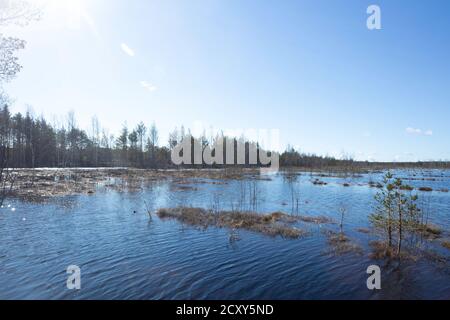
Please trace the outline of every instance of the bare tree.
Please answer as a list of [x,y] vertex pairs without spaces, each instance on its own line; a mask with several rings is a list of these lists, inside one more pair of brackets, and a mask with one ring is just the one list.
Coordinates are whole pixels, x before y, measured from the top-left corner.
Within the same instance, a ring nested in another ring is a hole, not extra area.
[[292,214],[299,214],[300,195],[298,182],[300,178],[298,173],[291,169],[287,169],[284,173],[283,177],[289,188],[291,201],[291,210]]
[[0,0],[0,26],[4,26],[12,24],[22,26],[27,25],[30,21],[39,19],[41,15],[42,11],[42,7],[39,5],[28,0]]
[[[42,11],[40,7],[28,1],[22,0],[0,0],[0,26],[17,25],[23,26],[27,24],[32,20],[38,19]],[[22,66],[18,63],[18,59],[16,55],[17,51],[25,48],[25,41],[23,40],[11,37],[5,37],[0,32],[0,83],[11,80],[21,70]]]
[[169,140],[168,142],[170,150],[171,150],[176,147],[178,143],[181,142],[181,141],[177,126],[170,134],[169,132]]
[[10,132],[10,123],[11,119],[10,114],[8,107],[9,100],[7,96],[0,91],[0,205],[2,205],[5,198],[7,194],[12,188],[12,174],[9,168],[10,148],[11,133]]
[[[2,129],[5,133],[2,137],[0,148],[0,204],[2,204],[8,192],[12,189],[14,181],[14,175],[13,171],[10,167],[10,157],[12,146],[10,134],[11,129],[8,105],[4,94],[0,94],[0,105],[3,114],[2,119],[4,123],[2,123]],[[0,26],[7,26],[13,24],[23,26],[33,19],[38,19],[41,11],[39,7],[28,1],[22,0],[0,0]],[[10,81],[20,71],[22,67],[18,62],[17,51],[25,48],[25,41],[23,40],[11,37],[5,37],[0,32],[0,91],[3,82]]]
[[345,203],[341,203],[339,207],[340,219],[340,226],[339,224],[340,229],[340,233],[343,234],[344,219],[347,212],[347,207]]
[[140,122],[137,127],[136,129],[137,137],[138,135],[139,147],[140,151],[143,152],[144,150],[144,140],[147,130],[144,123],[142,122]]
[[93,116],[91,120],[92,132],[93,155],[93,161],[96,167],[97,166],[98,166],[99,151],[100,143],[100,124],[98,119],[97,116]]
[[155,152],[158,142],[159,137],[158,136],[158,131],[156,127],[155,123],[153,123],[150,129],[150,132],[147,145],[147,149],[150,154],[150,159],[152,167],[153,166],[155,165]]
[[22,66],[18,62],[18,57],[15,56],[16,52],[17,51],[25,48],[25,41],[18,39],[10,37],[6,38],[0,34],[0,82],[4,82],[9,81],[21,70]]
[[139,157],[139,165],[142,167],[144,163],[144,159],[143,155],[144,149],[144,141],[147,130],[147,129],[144,123],[142,122],[140,122],[137,126],[135,130],[137,135],[137,137],[139,144],[139,148],[138,153]]
[[9,168],[9,156],[10,158],[9,151],[9,147],[1,145],[0,148],[0,206],[2,206],[4,201],[6,197],[11,191],[13,187],[14,183],[14,176],[13,169]]

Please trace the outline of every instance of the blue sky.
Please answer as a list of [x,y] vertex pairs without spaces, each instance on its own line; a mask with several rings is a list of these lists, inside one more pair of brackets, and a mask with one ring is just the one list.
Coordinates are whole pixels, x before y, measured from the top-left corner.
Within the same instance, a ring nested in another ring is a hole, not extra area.
[[[313,0],[309,1],[205,0],[176,1],[120,0],[78,0],[50,1],[42,19],[25,27],[11,27],[1,32],[27,39],[27,48],[19,55],[24,70],[5,88],[15,100],[14,111],[25,111],[30,104],[36,114],[62,121],[69,110],[74,110],[80,126],[88,129],[92,115],[97,115],[102,125],[115,134],[126,120],[130,128],[142,120],[149,126],[154,121],[160,130],[161,143],[166,144],[168,131],[177,126],[193,127],[195,123],[226,129],[279,129],[282,147],[290,143],[303,151],[338,156],[345,153],[362,160],[394,161],[450,159],[450,105],[450,1],[417,1]],[[366,26],[366,9],[372,3],[381,7],[382,30],[368,30]]]

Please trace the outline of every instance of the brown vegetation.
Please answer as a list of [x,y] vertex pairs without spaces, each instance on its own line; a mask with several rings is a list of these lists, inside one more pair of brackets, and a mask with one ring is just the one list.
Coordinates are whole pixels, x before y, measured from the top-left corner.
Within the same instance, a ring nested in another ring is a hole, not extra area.
[[372,188],[383,188],[383,185],[380,183],[376,183],[372,181],[370,183],[369,181],[369,186]]
[[339,255],[350,253],[362,254],[363,252],[362,248],[357,244],[355,243],[342,232],[336,232],[328,230],[327,229],[326,234],[328,239],[327,240],[328,245],[332,248],[332,252]]
[[388,243],[384,241],[371,241],[369,244],[372,250],[371,254],[368,256],[373,259],[380,259],[397,257],[397,253],[394,248],[394,247],[388,245]]
[[327,185],[327,183],[316,178],[316,179],[311,182],[315,185]]
[[93,194],[101,187],[112,190],[121,191],[133,191],[140,190],[144,184],[171,179],[174,181],[174,188],[178,190],[187,189],[193,190],[193,187],[184,186],[185,184],[198,183],[202,179],[216,180],[209,183],[216,183],[221,184],[232,179],[239,180],[260,173],[257,169],[224,170],[220,169],[202,170],[159,170],[139,169],[117,168],[99,168],[95,169],[85,168],[67,168],[63,169],[16,169],[12,174],[15,182],[10,194],[26,200],[37,200],[48,197],[81,194]]
[[331,218],[324,216],[296,216],[297,219],[303,222],[319,224],[335,223],[334,222]]
[[419,225],[412,226],[413,231],[420,233],[423,236],[429,239],[435,239],[440,237],[442,233],[442,231],[438,226],[431,224],[417,224]]
[[448,248],[446,249],[450,249],[450,240],[446,240],[441,243],[443,247]]
[[155,213],[162,219],[166,218],[175,219],[185,224],[207,228],[208,227],[214,227],[236,229],[242,229],[255,232],[274,237],[277,236],[294,239],[306,235],[306,232],[291,225],[298,220],[294,217],[280,212],[275,212],[271,214],[259,214],[254,212],[222,211],[215,213],[213,211],[200,208],[177,207],[179,208],[161,208]]
[[[404,251],[403,249],[399,255],[394,248],[387,245],[386,241],[381,241],[377,240],[375,241],[371,241],[369,244],[372,250],[369,256],[370,258],[379,260],[388,258],[391,259],[398,259],[409,260],[415,262],[422,259],[435,263],[444,267],[448,268],[449,259],[433,250],[421,248],[422,247],[406,248]],[[450,249],[450,242],[445,241],[441,245]]]

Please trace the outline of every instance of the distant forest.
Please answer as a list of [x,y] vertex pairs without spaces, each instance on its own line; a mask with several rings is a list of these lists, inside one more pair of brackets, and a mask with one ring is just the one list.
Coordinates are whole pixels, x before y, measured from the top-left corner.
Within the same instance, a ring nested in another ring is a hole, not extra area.
[[[74,113],[69,113],[65,124],[55,127],[42,117],[36,118],[27,112],[24,116],[20,113],[11,114],[6,97],[0,95],[0,158],[3,167],[18,168],[63,167],[128,167],[157,169],[178,168],[171,161],[171,150],[180,142],[188,137],[193,138],[185,131],[183,127],[170,133],[169,138],[165,145],[160,144],[158,131],[155,124],[146,127],[143,122],[139,124],[132,130],[124,126],[118,136],[109,135],[107,130],[102,130],[96,116],[92,120],[92,125],[89,133],[77,127]],[[345,159],[339,159],[308,154],[303,154],[290,147],[280,155],[280,167],[322,168],[342,168],[350,170],[355,168],[416,166],[429,167],[450,167],[448,162],[410,163],[372,163],[355,161],[349,157]],[[204,148],[209,145],[213,145],[216,137],[208,138],[204,135],[195,139]],[[255,148],[259,148],[258,144],[248,141],[242,136],[239,141],[244,140],[246,147],[246,159],[248,160],[249,145],[253,144]],[[185,167],[212,167],[206,165],[181,165]],[[237,143],[236,138],[223,137],[226,139],[233,139],[236,147]],[[219,165],[213,165],[213,167],[222,167]]]

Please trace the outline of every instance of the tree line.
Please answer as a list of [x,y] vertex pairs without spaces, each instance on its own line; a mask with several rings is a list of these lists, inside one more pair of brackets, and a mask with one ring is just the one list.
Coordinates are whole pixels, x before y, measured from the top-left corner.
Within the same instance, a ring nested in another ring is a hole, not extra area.
[[[117,167],[156,168],[172,168],[179,167],[174,165],[171,160],[171,151],[184,139],[192,139],[192,146],[196,144],[201,145],[203,151],[207,146],[213,146],[219,137],[225,140],[233,139],[236,157],[238,142],[244,142],[245,148],[246,163],[249,163],[249,150],[261,150],[259,144],[248,140],[244,137],[237,138],[218,135],[207,138],[205,134],[200,137],[193,137],[190,132],[183,127],[172,131],[166,144],[160,143],[158,130],[155,123],[147,126],[142,122],[130,130],[125,124],[117,136],[111,135],[107,129],[102,129],[97,117],[92,118],[91,129],[87,131],[79,128],[73,112],[69,113],[64,124],[53,125],[42,116],[34,117],[30,112],[22,113],[11,113],[7,97],[0,94],[0,144],[3,158],[10,168],[69,167]],[[302,154],[293,148],[289,148],[280,155],[280,166],[298,166],[307,167],[330,166],[342,164],[344,160],[338,160],[334,158]],[[181,167],[208,167],[203,165],[182,165]],[[260,164],[258,156],[256,167]],[[221,167],[224,165],[214,165],[214,167]],[[345,160],[347,164],[353,160]]]
[[169,165],[170,155],[168,147],[158,147],[158,132],[154,124],[147,128],[142,122],[132,131],[125,126],[117,137],[108,134],[107,130],[102,131],[96,117],[92,118],[92,130],[88,133],[77,126],[73,112],[69,113],[65,124],[58,126],[50,124],[44,117],[34,117],[28,112],[24,115],[20,113],[12,114],[7,103],[0,107],[0,145],[4,153],[8,158],[8,166],[14,168],[61,167],[102,167],[121,166],[165,168]]

